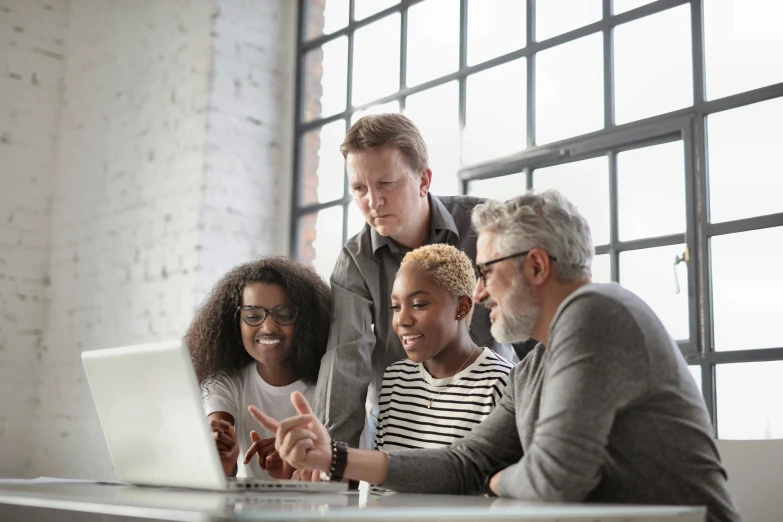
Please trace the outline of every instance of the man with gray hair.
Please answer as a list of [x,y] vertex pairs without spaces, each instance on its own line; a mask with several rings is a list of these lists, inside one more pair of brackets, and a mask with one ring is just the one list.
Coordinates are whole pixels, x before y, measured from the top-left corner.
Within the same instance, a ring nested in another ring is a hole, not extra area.
[[[471,218],[478,235],[476,260],[479,276],[473,299],[490,308],[491,332],[496,340],[509,342],[534,337],[542,342],[512,371],[505,396],[489,416],[461,440],[446,448],[391,451],[347,450],[343,477],[371,482],[396,491],[450,494],[473,494],[488,491],[500,496],[533,501],[693,505],[706,506],[709,521],[740,521],[727,487],[726,474],[712,438],[712,428],[702,397],[677,346],[653,311],[637,296],[616,284],[591,283],[593,247],[588,223],[562,194],[552,190],[537,194],[525,194],[506,203],[488,202],[476,207]],[[314,435],[299,443],[278,448],[282,457],[298,468],[326,470],[334,462],[330,435],[315,421],[305,427]],[[304,415],[281,422],[277,433],[278,441],[312,417]],[[298,412],[307,413],[305,398],[299,398]]]

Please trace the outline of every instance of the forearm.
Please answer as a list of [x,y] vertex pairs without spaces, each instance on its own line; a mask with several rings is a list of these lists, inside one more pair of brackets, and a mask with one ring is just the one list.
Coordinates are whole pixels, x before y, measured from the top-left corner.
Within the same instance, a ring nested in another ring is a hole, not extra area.
[[382,451],[372,450],[361,450],[349,448],[344,478],[363,481],[377,485],[383,484],[386,480],[388,468],[388,457],[386,453]]

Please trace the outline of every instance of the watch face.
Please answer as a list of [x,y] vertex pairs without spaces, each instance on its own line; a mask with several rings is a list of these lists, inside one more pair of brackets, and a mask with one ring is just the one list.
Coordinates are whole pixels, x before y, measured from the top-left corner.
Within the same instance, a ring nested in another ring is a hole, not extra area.
[[319,476],[322,482],[330,482],[331,480],[331,475],[323,471],[321,471]]

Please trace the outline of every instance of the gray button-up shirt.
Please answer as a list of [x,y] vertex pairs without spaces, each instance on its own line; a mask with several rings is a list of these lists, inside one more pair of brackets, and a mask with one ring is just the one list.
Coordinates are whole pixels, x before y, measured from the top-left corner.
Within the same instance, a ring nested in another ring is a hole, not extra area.
[[[362,231],[347,242],[340,253],[331,277],[332,299],[332,320],[327,351],[322,361],[315,396],[314,409],[334,439],[348,442],[353,448],[358,445],[365,418],[365,404],[369,386],[371,403],[377,409],[377,392],[380,388],[384,371],[388,365],[408,357],[393,329],[390,296],[396,273],[404,256],[410,249],[400,246],[392,238],[382,236],[366,224]],[[444,243],[452,245],[465,252],[475,263],[477,234],[472,230],[470,216],[473,208],[486,200],[468,196],[440,197],[429,194],[431,215],[430,234],[426,244]],[[476,305],[470,329],[471,336],[476,345],[490,347],[510,360],[515,356],[511,345],[496,344],[490,333],[489,311],[485,307]]]

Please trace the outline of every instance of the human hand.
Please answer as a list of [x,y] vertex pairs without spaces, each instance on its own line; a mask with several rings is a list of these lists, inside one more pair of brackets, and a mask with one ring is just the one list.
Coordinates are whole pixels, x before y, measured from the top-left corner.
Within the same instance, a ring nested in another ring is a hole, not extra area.
[[269,431],[275,433],[274,447],[280,457],[292,467],[298,469],[325,471],[330,468],[332,460],[331,438],[323,425],[313,413],[304,396],[299,391],[291,394],[291,401],[299,415],[279,421],[268,416],[254,406],[249,406],[248,410],[255,419],[265,428]]
[[506,470],[501,470],[494,474],[489,483],[489,487],[493,494],[499,495],[499,483],[502,473]]
[[210,419],[210,426],[216,445],[223,470],[226,476],[234,476],[236,473],[237,460],[239,455],[239,444],[232,424],[228,421],[217,419]]
[[258,465],[267,472],[272,478],[281,479],[290,479],[294,471],[293,467],[283,461],[274,447],[275,437],[261,439],[257,432],[254,430],[250,432],[250,436],[252,443],[245,455],[244,460],[244,465],[249,463],[254,454],[257,454]]
[[296,469],[290,479],[294,480],[309,482],[321,482],[320,471],[315,470]]

